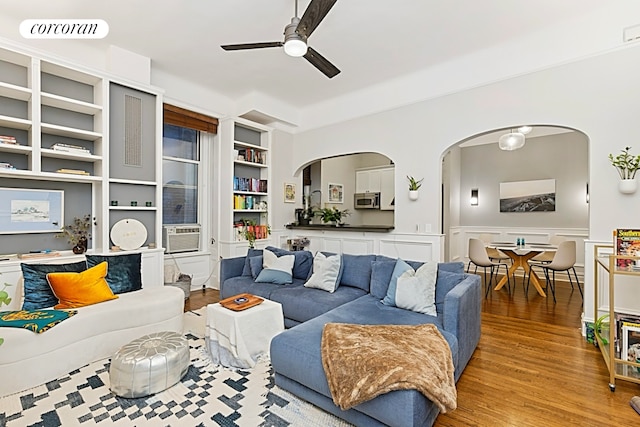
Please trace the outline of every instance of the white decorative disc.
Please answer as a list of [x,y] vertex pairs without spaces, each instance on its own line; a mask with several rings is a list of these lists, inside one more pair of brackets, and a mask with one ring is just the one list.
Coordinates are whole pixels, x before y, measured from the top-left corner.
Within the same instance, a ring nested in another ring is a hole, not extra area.
[[123,219],[114,224],[110,232],[110,236],[113,244],[118,246],[123,250],[134,250],[140,248],[145,242],[147,238],[147,229],[141,222],[135,219]]

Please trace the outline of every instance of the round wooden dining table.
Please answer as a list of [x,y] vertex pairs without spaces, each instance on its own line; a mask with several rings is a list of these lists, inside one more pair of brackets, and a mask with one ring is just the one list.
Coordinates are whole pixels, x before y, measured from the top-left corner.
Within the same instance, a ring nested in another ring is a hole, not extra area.
[[[508,274],[513,277],[518,268],[522,268],[527,276],[529,274],[530,281],[534,286],[537,291],[542,297],[546,297],[546,294],[540,283],[540,279],[531,267],[528,262],[532,258],[540,253],[545,251],[557,249],[557,247],[549,244],[537,244],[517,245],[513,243],[499,242],[494,242],[486,246],[497,249],[506,254],[512,260],[512,264],[508,270]],[[494,290],[500,290],[507,282],[506,276],[499,281]]]

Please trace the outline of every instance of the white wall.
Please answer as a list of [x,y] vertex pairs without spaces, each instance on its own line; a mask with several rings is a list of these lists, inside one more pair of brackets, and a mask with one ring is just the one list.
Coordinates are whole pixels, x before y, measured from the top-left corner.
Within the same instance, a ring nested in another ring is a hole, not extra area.
[[[634,47],[573,63],[436,99],[306,132],[296,135],[293,156],[294,168],[317,158],[360,151],[376,150],[395,160],[397,176],[412,175],[425,178],[418,202],[411,202],[405,197],[406,187],[402,181],[396,183],[396,224],[400,230],[410,231],[417,222],[439,223],[439,193],[442,155],[451,145],[471,136],[490,130],[525,123],[567,126],[583,131],[590,141],[589,177],[591,197],[590,227],[592,238],[609,238],[611,229],[618,227],[630,227],[637,223],[638,198],[621,195],[615,190],[617,181],[615,170],[609,165],[607,154],[640,139],[640,130],[636,125],[636,106],[640,93],[637,76],[640,71],[640,47]],[[612,141],[620,141],[617,147]]]
[[[469,226],[525,227],[560,228],[588,228],[588,204],[586,200],[586,184],[588,180],[588,142],[585,136],[577,132],[569,132],[555,135],[528,138],[524,148],[514,151],[502,151],[497,147],[497,143],[480,145],[462,148],[461,166],[460,225]],[[506,182],[535,180],[555,179],[556,209],[552,212],[538,212],[514,213],[500,212],[500,183]],[[477,206],[470,206],[470,193],[473,188],[478,189],[479,201]]]
[[[359,151],[378,151],[395,160],[396,176],[412,175],[425,178],[419,201],[409,202],[404,182],[396,182],[396,231],[411,232],[417,223],[429,223],[435,226],[440,222],[441,157],[451,145],[470,137],[491,130],[525,124],[566,126],[583,132],[589,140],[589,172],[590,194],[589,239],[610,241],[613,228],[637,228],[640,198],[621,194],[616,190],[618,177],[606,156],[630,144],[640,153],[640,134],[637,124],[637,107],[640,91],[638,80],[640,73],[640,48],[637,44],[604,54],[462,92],[313,130],[296,135],[293,156],[294,167],[305,164],[313,159]],[[585,305],[588,315],[591,305],[588,290]],[[592,282],[589,270],[586,271],[587,286]]]

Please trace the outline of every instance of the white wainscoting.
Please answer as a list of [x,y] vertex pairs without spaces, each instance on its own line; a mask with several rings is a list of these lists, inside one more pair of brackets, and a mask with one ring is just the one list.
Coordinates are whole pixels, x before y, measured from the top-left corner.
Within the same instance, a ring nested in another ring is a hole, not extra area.
[[279,247],[287,248],[287,239],[307,237],[310,243],[306,250],[313,252],[322,251],[351,254],[378,254],[396,258],[418,261],[444,261],[444,236],[439,234],[413,233],[375,232],[367,232],[340,230],[297,230],[282,230],[274,231],[273,236]]
[[[561,229],[557,228],[541,229],[543,228],[512,228],[469,226],[462,227],[451,227],[449,233],[450,237],[449,246],[449,259],[452,261],[462,261],[468,264],[468,244],[469,238],[478,238],[483,234],[488,234],[492,236],[492,241],[509,242],[516,242],[516,238],[525,238],[526,243],[547,243],[552,236],[556,235],[568,240],[572,240],[576,242],[576,261],[575,268],[582,284],[584,283],[585,259],[585,242],[589,235],[588,229],[566,228]],[[522,269],[518,270],[522,275]],[[591,261],[592,257],[587,258]]]

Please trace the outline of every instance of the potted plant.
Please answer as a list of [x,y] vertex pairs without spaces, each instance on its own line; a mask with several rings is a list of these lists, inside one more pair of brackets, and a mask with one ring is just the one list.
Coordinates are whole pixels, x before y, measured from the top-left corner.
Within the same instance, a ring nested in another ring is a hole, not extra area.
[[323,223],[331,223],[337,226],[342,225],[342,218],[350,215],[349,209],[339,210],[334,206],[329,208],[327,207],[321,209],[314,214],[319,215]]
[[614,157],[612,154],[609,154],[609,159],[611,163],[616,169],[621,179],[619,186],[620,192],[627,194],[634,193],[637,187],[637,183],[635,180],[636,173],[640,167],[640,155],[636,156],[629,153],[630,147],[627,146],[621,153]]
[[66,225],[62,228],[60,233],[55,236],[58,237],[67,237],[68,243],[72,245],[72,251],[77,254],[82,254],[88,249],[88,240],[91,236],[90,232],[91,228],[91,217],[87,214],[80,218],[74,217],[72,224]]
[[[245,239],[248,243],[250,248],[255,248],[255,242],[257,238],[267,238],[268,235],[270,235],[271,230],[269,225],[267,225],[263,228],[257,224],[255,220],[247,219],[240,219],[240,236]],[[266,231],[266,235],[263,235],[265,231]]]
[[418,198],[418,191],[421,186],[424,179],[417,180],[412,176],[407,176],[407,178],[409,182],[409,199],[412,200],[417,200]]

